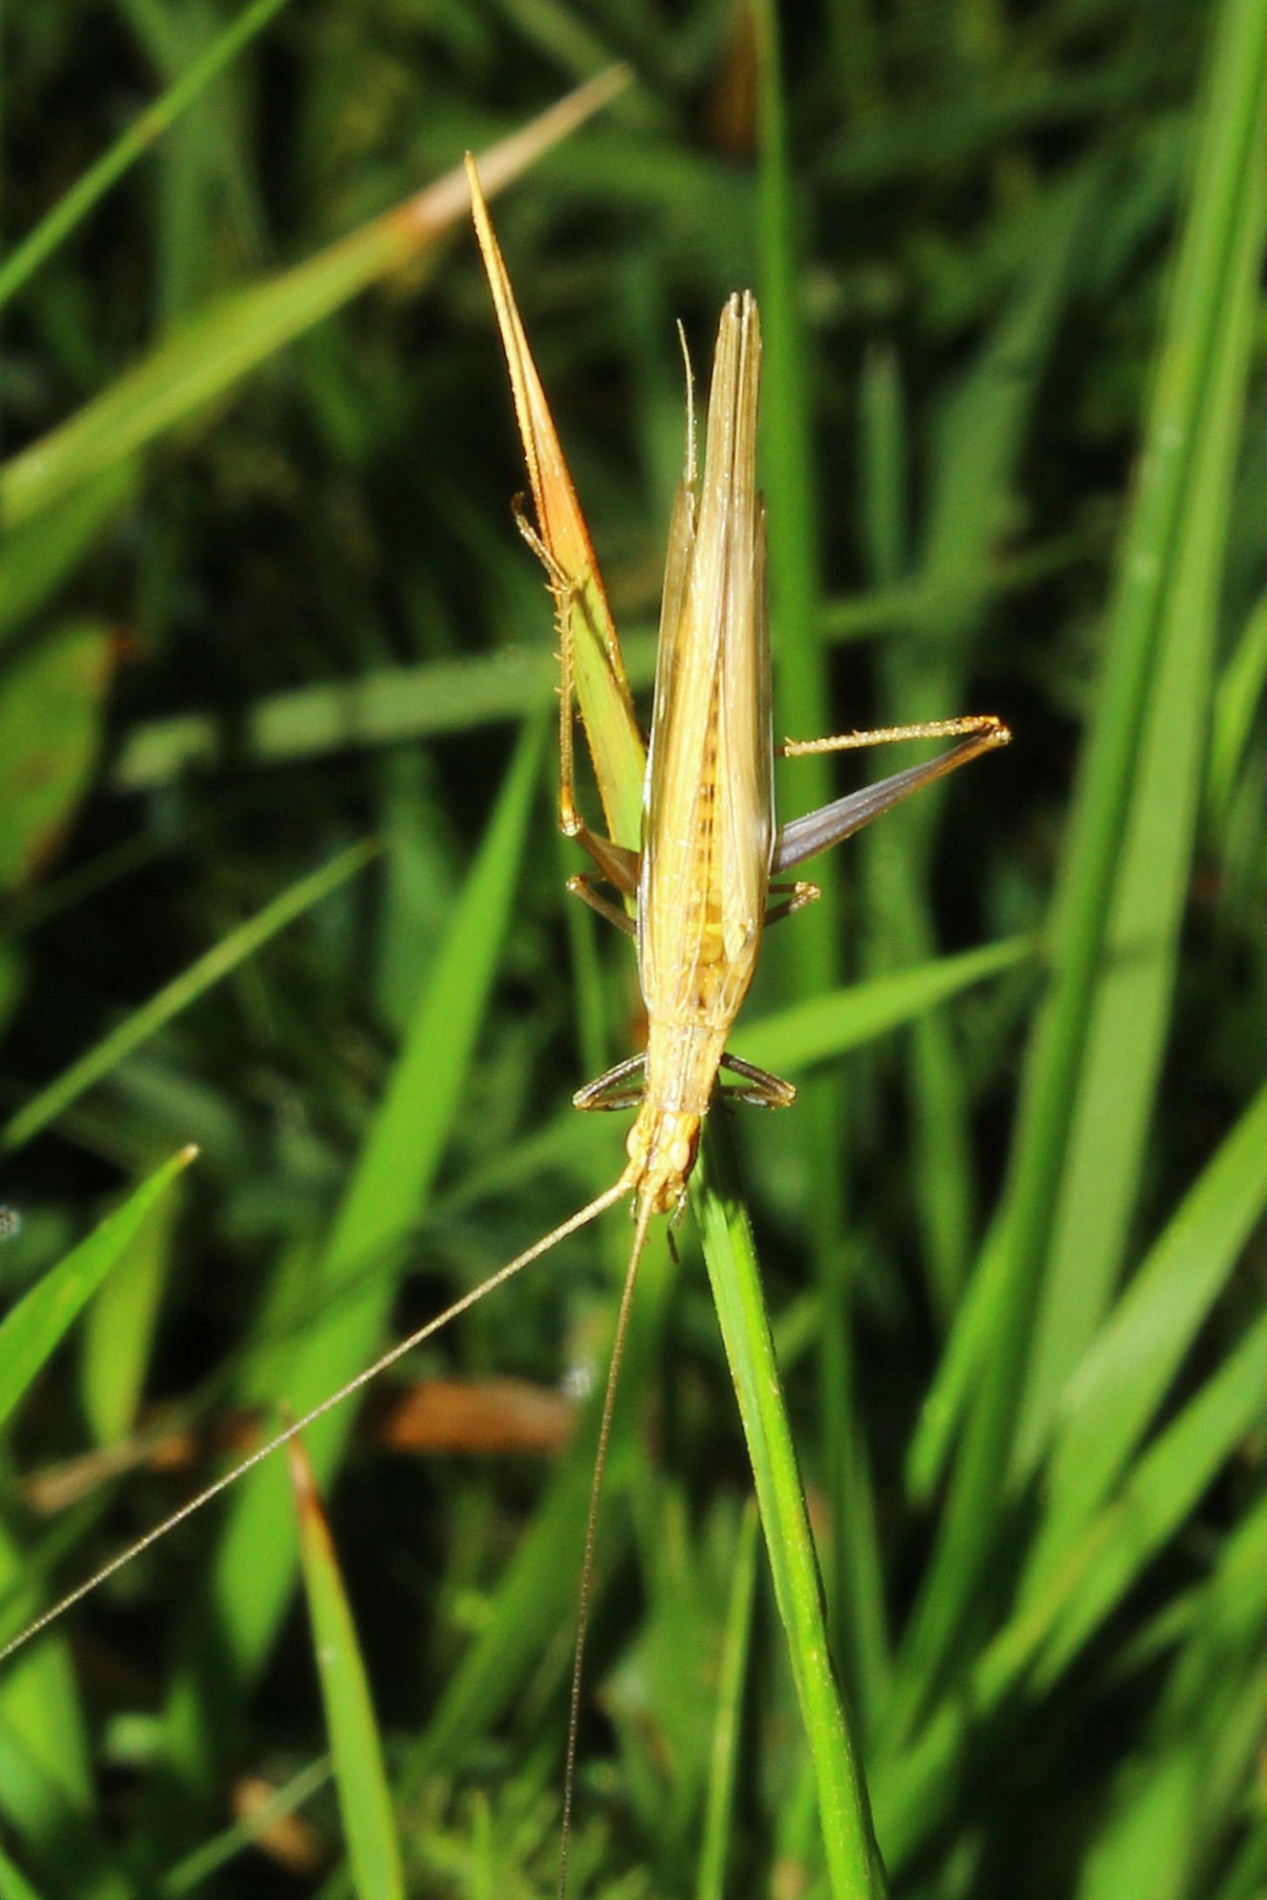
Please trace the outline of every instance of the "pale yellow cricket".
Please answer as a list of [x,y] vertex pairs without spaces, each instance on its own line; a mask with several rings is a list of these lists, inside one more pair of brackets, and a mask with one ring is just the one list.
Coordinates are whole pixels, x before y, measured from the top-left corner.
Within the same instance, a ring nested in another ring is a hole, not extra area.
[[787,1106],[795,1087],[728,1052],[728,1038],[754,977],[765,925],[818,896],[814,885],[774,880],[867,824],[915,791],[1011,737],[1000,721],[985,715],[783,745],[785,757],[918,738],[957,737],[955,747],[779,828],[775,818],[770,654],[765,581],[765,514],[755,482],[761,339],[757,303],[747,291],[729,298],[720,321],[709,399],[702,480],[696,480],[693,414],[688,416],[686,468],[672,517],[662,601],[656,678],[637,847],[589,827],[576,808],[573,744],[577,666],[598,667],[615,714],[601,745],[587,726],[608,824],[618,807],[617,781],[640,759],[641,744],[599,573],[474,170],[468,160],[476,225],[506,351],[537,518],[524,532],[547,565],[561,641],[559,824],[587,850],[603,881],[636,907],[634,916],[577,877],[569,887],[636,940],[639,982],[647,1017],[646,1049],[581,1089],[572,1099],[580,1110],[637,1106],[622,1172],[611,1186],[221,1477],[62,1599],[0,1652],[0,1661],[205,1503],[493,1290],[626,1196],[632,1197],[634,1230],[602,1418],[584,1561],[565,1784],[563,1890],[595,1516],[627,1317],[651,1220],[680,1211],[721,1072],[737,1078],[727,1092],[766,1107]]

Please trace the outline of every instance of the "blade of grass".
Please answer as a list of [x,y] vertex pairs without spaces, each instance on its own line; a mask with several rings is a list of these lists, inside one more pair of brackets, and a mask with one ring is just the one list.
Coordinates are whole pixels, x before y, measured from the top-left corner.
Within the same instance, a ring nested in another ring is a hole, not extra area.
[[1097,1335],[1062,1398],[1044,1492],[1043,1520],[1027,1566],[1022,1604],[1043,1587],[1087,1515],[1107,1495],[1160,1406],[1171,1383],[1237,1263],[1243,1247],[1267,1205],[1262,1156],[1267,1152],[1267,1092],[1262,1093],[1197,1181]]
[[750,1229],[739,1195],[724,1129],[712,1125],[689,1192],[700,1228],[712,1291],[744,1427],[779,1611],[787,1636],[789,1658],[815,1770],[829,1888],[835,1900],[881,1900],[887,1889],[873,1830],[861,1755],[832,1666],[817,1559],[779,1380]]
[[1229,248],[1203,408],[1191,447],[1191,467],[1159,622],[1145,729],[1131,793],[1127,833],[1117,854],[1111,905],[1079,1079],[1013,1456],[1014,1477],[1032,1469],[1063,1384],[1094,1332],[1119,1278],[1143,1174],[1173,996],[1200,813],[1209,710],[1234,481],[1245,429],[1245,402],[1259,322],[1258,275],[1267,220],[1267,185],[1258,167],[1246,181],[1248,196]]
[[733,1566],[731,1590],[718,1673],[718,1693],[703,1832],[696,1884],[696,1900],[722,1900],[726,1891],[726,1869],[735,1815],[740,1755],[739,1748],[744,1696],[749,1664],[759,1541],[759,1516],[751,1502],[745,1507]]
[[[541,747],[540,728],[531,728],[521,740],[481,847],[454,910],[448,935],[438,951],[384,1097],[367,1130],[353,1175],[335,1215],[311,1288],[312,1315],[286,1364],[270,1359],[270,1392],[298,1416],[366,1365],[381,1340],[410,1234],[428,1195],[453,1124],[487,1003],[518,877]],[[192,1787],[209,1785],[221,1738],[218,1710],[248,1685],[263,1665],[291,1594],[297,1545],[284,1508],[285,1472],[272,1460],[237,1487],[207,1582],[225,1647],[213,1670],[205,1653],[191,1653],[167,1714],[173,1751],[184,1764]],[[331,1413],[306,1435],[309,1454],[320,1483],[328,1486],[353,1428],[354,1416],[345,1409]]]
[[288,1448],[299,1526],[300,1550],[318,1669],[352,1884],[359,1900],[404,1900],[405,1882],[393,1805],[373,1702],[330,1526],[301,1439],[294,1439]]
[[371,842],[350,847],[317,871],[304,878],[200,958],[31,1099],[0,1128],[0,1151],[13,1151],[48,1126],[88,1089],[107,1076],[119,1062],[284,928],[370,862],[379,847]]
[[[367,286],[417,260],[467,213],[469,201],[465,172],[459,166],[431,186],[296,267],[240,291],[189,322],[72,418],[0,467],[0,516],[12,529],[219,397],[238,379]],[[601,107],[626,83],[627,74],[617,67],[580,88],[519,131],[496,143],[480,160],[487,189],[494,194]]]
[[32,1287],[0,1323],[0,1427],[7,1423],[30,1385],[85,1304],[126,1251],[155,1203],[196,1156],[196,1149],[185,1148],[172,1157],[129,1194],[129,1198]]
[[906,1646],[904,1694],[892,1717],[898,1727],[912,1722],[947,1661],[997,1530],[1027,1363],[1026,1345],[1041,1284],[1041,1266],[1054,1214],[1088,1028],[1101,969],[1111,894],[1130,805],[1166,589],[1174,579],[1173,564],[1225,301],[1230,260],[1245,253],[1238,226],[1257,212],[1253,175],[1260,137],[1267,35],[1262,0],[1229,0],[1217,13],[1197,149],[1196,168],[1154,385],[1138,486],[1122,548],[1115,599],[1110,609],[1102,691],[1067,847],[1052,937],[1054,983],[1026,1064],[1010,1182],[1001,1221],[1000,1292],[988,1355],[971,1385],[972,1407],[939,1542]]
[[167,90],[155,100],[90,168],[25,239],[13,249],[0,267],[0,308],[68,237],[132,164],[143,155],[219,73],[276,15],[286,0],[253,0]]
[[[752,11],[756,63],[759,155],[757,216],[762,304],[768,347],[763,429],[766,479],[774,499],[769,522],[769,569],[782,725],[795,737],[831,731],[826,649],[821,634],[820,536],[812,425],[812,382],[799,303],[802,280],[802,241],[785,104],[777,12],[772,0],[757,0]],[[850,1689],[869,1707],[886,1675],[888,1642],[873,1501],[865,1492],[867,1461],[858,1451],[859,1424],[854,1393],[852,1302],[846,1229],[846,1150],[838,1083],[825,1077],[803,1091],[799,1107],[805,1152],[812,1157],[815,1257],[822,1311],[819,1372],[820,1444],[825,1462],[823,1478],[832,1501],[832,1540],[826,1563],[829,1617]],[[814,868],[822,899],[803,915],[785,947],[799,996],[819,996],[839,984],[842,913],[838,870],[830,856]],[[797,761],[795,795],[810,810],[829,802],[832,771],[826,758]]]

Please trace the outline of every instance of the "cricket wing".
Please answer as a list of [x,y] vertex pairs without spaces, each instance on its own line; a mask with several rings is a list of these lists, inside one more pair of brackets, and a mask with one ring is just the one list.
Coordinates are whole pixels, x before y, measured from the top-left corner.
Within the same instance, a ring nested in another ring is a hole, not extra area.
[[735,1014],[751,979],[765,911],[773,833],[768,637],[764,609],[764,528],[756,495],[755,465],[760,336],[755,301],[746,294],[730,298],[721,320],[710,399],[702,491],[697,520],[678,510],[668,566],[643,829],[643,886],[639,908],[640,970],[649,1011],[675,1018],[727,1020]]

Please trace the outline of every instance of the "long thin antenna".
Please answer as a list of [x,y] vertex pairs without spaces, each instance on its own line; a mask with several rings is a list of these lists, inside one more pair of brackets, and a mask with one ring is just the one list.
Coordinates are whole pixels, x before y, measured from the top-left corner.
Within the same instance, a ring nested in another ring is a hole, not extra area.
[[562,1811],[558,1889],[558,1900],[566,1900],[570,1838],[574,1801],[585,1652],[592,1596],[599,1506],[608,1458],[619,1377],[628,1331],[637,1272],[645,1247],[654,1205],[649,1195],[638,1207],[636,1226],[616,1324],[599,1429],[586,1525],[570,1695]]
[[32,1640],[92,1591],[267,1458],[502,1284],[619,1201],[629,1191],[630,1183],[623,1174],[616,1183],[431,1320],[408,1335],[338,1389],[205,1488],[122,1551],[0,1647],[0,1664]]

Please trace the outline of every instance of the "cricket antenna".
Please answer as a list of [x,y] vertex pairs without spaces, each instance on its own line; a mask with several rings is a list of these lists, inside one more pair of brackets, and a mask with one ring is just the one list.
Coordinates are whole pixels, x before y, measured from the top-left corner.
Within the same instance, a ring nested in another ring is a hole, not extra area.
[[636,1202],[636,1226],[618,1312],[606,1382],[587,1514],[570,1693],[559,1857],[558,1900],[567,1900],[568,1865],[574,1802],[585,1653],[593,1588],[598,1516],[610,1444],[618,1384],[627,1336],[638,1269],[645,1249],[651,1219],[656,1207],[650,1194]]
[[[617,1182],[437,1315],[409,1334],[339,1388],[206,1487],[115,1556],[0,1647],[0,1665],[56,1621],[91,1592],[267,1458],[444,1327],[562,1241],[589,1224],[629,1192],[630,1183],[623,1173]],[[645,1236],[645,1221],[639,1225]]]

